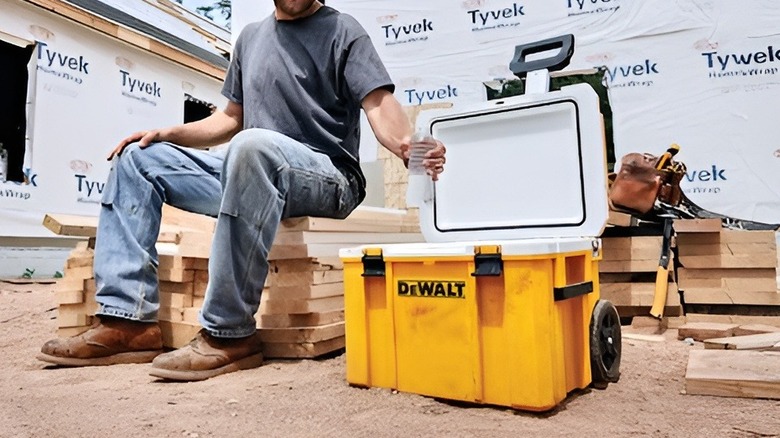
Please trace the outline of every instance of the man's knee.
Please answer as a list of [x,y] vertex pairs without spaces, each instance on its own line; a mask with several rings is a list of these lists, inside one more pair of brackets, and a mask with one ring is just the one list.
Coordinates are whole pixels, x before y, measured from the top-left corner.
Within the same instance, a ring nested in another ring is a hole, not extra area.
[[278,169],[283,163],[283,156],[279,147],[279,139],[280,134],[266,129],[249,129],[241,132],[234,137],[231,141],[227,152],[226,161],[227,170],[229,170],[251,166],[255,163],[258,167],[268,170]]

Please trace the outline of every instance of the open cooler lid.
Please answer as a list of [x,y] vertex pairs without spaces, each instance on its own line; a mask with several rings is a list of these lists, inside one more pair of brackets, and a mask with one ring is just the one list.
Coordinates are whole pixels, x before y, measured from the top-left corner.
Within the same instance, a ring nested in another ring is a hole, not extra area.
[[429,122],[429,132],[445,144],[447,150],[445,170],[436,183],[426,176],[409,175],[408,205],[420,207],[421,230],[427,242],[451,242],[467,240],[497,240],[548,237],[584,237],[600,235],[608,216],[605,146],[598,97],[588,84],[577,84],[552,92],[535,93],[482,103],[467,111],[435,118]]

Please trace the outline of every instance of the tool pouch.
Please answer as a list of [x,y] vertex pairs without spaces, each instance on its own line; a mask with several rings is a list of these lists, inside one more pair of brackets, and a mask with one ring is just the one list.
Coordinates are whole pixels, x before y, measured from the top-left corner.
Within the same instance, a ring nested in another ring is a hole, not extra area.
[[657,169],[659,157],[649,154],[631,153],[622,157],[619,172],[610,176],[609,200],[611,209],[644,215],[654,208],[656,199],[663,203],[673,206],[679,205],[682,198],[680,183],[686,171],[685,165],[678,161],[669,161],[661,170]]
[[661,186],[661,174],[654,168],[658,158],[648,154],[632,153],[622,156],[620,169],[614,178],[609,191],[609,199],[611,206],[614,210],[620,210],[635,213],[644,214],[652,210]]

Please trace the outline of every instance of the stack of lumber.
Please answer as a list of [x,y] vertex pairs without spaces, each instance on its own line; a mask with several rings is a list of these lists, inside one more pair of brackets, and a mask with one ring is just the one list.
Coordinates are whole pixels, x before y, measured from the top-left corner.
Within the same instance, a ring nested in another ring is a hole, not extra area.
[[93,274],[93,268],[94,250],[88,247],[88,242],[79,242],[74,250],[70,252],[65,265],[63,277],[54,285],[54,296],[58,309],[57,325],[58,329],[58,336],[65,337],[76,335],[84,331],[90,326],[97,307],[95,300],[95,282]]
[[[616,237],[602,237],[602,260],[599,264],[600,295],[602,299],[611,301],[616,307],[621,317],[630,317],[648,314],[652,306],[655,292],[657,274],[662,246],[662,235],[629,235]],[[664,316],[677,316],[683,314],[676,283],[674,279],[673,258],[670,251],[669,271],[662,280],[667,282],[668,293],[664,312]]]
[[[343,266],[337,254],[340,248],[370,243],[422,242],[417,218],[403,211],[382,209],[360,208],[344,220],[307,217],[289,219],[282,223],[269,256],[269,273],[256,319],[267,358],[312,358],[344,348],[344,315]],[[163,213],[163,223],[156,247],[159,253],[158,271],[160,296],[159,318],[165,347],[176,348],[186,345],[200,329],[198,314],[203,302],[209,277],[208,258],[215,225],[214,219],[181,211],[165,206]],[[55,287],[67,302],[58,302],[60,324],[70,324],[67,331],[61,329],[59,334],[66,337],[87,330],[96,309],[94,301],[95,287],[92,271],[93,251],[85,241],[68,259],[65,275]],[[48,215],[43,223],[51,230],[64,235],[94,236],[97,220],[78,216]]]
[[714,323],[690,323],[680,327],[678,335],[680,339],[690,338],[704,342],[705,350],[694,350],[690,352],[686,373],[686,393],[693,395],[711,395],[715,396],[780,399],[780,331],[780,327],[763,325],[745,325]]
[[692,221],[675,221],[678,253],[678,282],[688,314],[752,315],[757,316],[780,316],[780,297],[777,286],[777,256],[775,231],[752,231],[723,229],[718,218]]
[[338,249],[365,244],[422,242],[417,217],[404,211],[372,208],[360,208],[344,220],[307,217],[290,219],[283,221],[269,254],[270,266],[266,289],[256,318],[264,345],[265,357],[292,358],[314,357],[345,348],[343,265],[338,256]]

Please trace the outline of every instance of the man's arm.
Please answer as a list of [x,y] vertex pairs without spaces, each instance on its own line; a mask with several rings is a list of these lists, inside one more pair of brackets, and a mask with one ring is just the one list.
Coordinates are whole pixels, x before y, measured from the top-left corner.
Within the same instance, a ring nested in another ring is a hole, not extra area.
[[223,111],[218,110],[209,116],[199,121],[174,126],[168,128],[137,132],[122,140],[110,154],[107,159],[110,160],[115,156],[120,154],[129,143],[138,142],[140,147],[145,147],[154,142],[167,141],[182,146],[197,148],[206,148],[227,142],[243,128],[243,106],[230,100]]
[[[387,89],[376,89],[367,95],[362,101],[362,105],[374,133],[381,144],[391,152],[403,160],[405,165],[408,165],[410,142],[412,131],[408,118],[396,98]],[[438,179],[438,174],[442,172],[445,161],[445,146],[437,140],[437,146],[426,153],[423,164],[427,171],[434,181]]]

